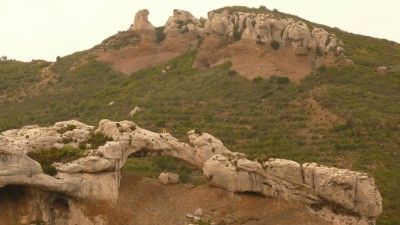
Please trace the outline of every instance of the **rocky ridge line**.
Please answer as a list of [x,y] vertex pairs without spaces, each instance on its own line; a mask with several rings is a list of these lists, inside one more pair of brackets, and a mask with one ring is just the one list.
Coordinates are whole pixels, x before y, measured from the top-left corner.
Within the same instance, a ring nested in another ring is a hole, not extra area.
[[[369,178],[367,174],[343,169],[331,168],[313,163],[306,163],[301,165],[293,161],[281,159],[270,159],[264,162],[247,160],[244,154],[229,151],[222,142],[208,134],[193,130],[188,132],[189,139],[193,146],[180,142],[169,134],[161,134],[148,131],[139,127],[131,121],[114,122],[109,120],[101,120],[96,132],[100,132],[114,139],[96,149],[88,149],[85,156],[69,163],[53,163],[58,172],[54,177],[43,173],[40,164],[30,158],[26,154],[37,149],[54,147],[58,149],[66,145],[78,147],[80,141],[87,139],[94,128],[77,121],[70,121],[60,122],[51,127],[26,126],[21,129],[16,129],[3,132],[0,136],[0,187],[8,185],[22,185],[62,193],[75,199],[98,200],[114,203],[117,199],[122,167],[129,156],[144,157],[142,156],[168,155],[178,158],[203,171],[207,179],[213,184],[231,192],[255,192],[266,196],[280,198],[305,204],[312,211],[326,220],[335,224],[353,224],[358,225],[375,224],[375,219],[382,211],[382,199],[375,185],[373,178]],[[73,142],[66,144],[61,144],[66,136]],[[72,125],[74,129],[63,132],[58,132]]]
[[[164,32],[167,36],[174,36],[178,33],[195,32],[197,35],[204,36],[212,34],[229,37],[231,43],[237,39],[253,40],[259,43],[270,43],[274,41],[287,48],[293,48],[296,55],[307,55],[318,51],[322,54],[329,54],[344,57],[344,53],[343,42],[337,38],[335,34],[331,34],[322,28],[314,27],[311,30],[306,23],[302,21],[297,21],[292,18],[279,18],[272,13],[261,14],[237,12],[232,13],[227,11],[218,12],[210,11],[207,19],[203,18],[198,19],[189,12],[184,10],[175,9],[164,26]],[[152,33],[155,40],[155,28],[148,20],[149,11],[145,9],[136,13],[134,22],[129,30],[141,34],[147,34]]]

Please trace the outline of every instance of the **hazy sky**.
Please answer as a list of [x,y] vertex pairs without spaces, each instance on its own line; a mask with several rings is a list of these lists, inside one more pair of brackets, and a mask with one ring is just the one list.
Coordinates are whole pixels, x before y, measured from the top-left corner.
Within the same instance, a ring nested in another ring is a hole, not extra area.
[[103,40],[119,31],[126,30],[132,24],[135,13],[139,10],[145,8],[150,10],[150,21],[156,26],[164,25],[174,8],[188,10],[197,17],[206,17],[208,11],[228,5],[241,5],[255,7],[263,5],[270,9],[276,8],[280,11],[296,15],[311,21],[356,33],[392,40],[400,43],[400,0],[280,0],[201,0],[194,1],[182,0],[38,0],[0,0],[0,56],[6,55],[10,58],[25,61],[29,61],[33,59],[45,59],[53,62],[57,56],[62,56],[90,48]]

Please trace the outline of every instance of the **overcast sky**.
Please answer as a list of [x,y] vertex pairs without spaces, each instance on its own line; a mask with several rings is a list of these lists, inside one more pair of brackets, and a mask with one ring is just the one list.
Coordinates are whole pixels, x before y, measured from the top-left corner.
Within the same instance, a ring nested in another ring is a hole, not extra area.
[[263,5],[270,9],[276,8],[280,11],[296,15],[308,20],[334,27],[338,27],[347,31],[390,40],[400,43],[400,0],[278,0],[184,0],[66,0],[0,0],[0,56],[6,55],[10,58],[25,61],[29,61],[33,59],[42,59],[54,61],[57,56],[62,56],[90,48],[103,40],[119,31],[126,30],[132,24],[135,13],[139,10],[145,8],[150,10],[149,20],[156,26],[164,25],[174,8],[189,10],[195,17],[206,16],[208,11],[228,5],[242,5],[252,7]]

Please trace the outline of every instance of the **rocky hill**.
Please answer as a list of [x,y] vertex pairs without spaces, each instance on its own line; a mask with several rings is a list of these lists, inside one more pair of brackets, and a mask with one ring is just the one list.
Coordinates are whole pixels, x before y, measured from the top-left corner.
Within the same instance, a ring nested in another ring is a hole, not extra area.
[[[195,47],[199,49],[193,67],[198,68],[209,68],[228,62],[232,62],[232,67],[242,75],[251,79],[257,76],[268,77],[275,75],[284,75],[295,81],[302,79],[314,69],[322,65],[331,66],[344,66],[354,63],[344,55],[343,42],[322,28],[315,27],[309,28],[305,22],[288,17],[284,18],[280,15],[266,9],[262,13],[248,12],[231,12],[227,10],[209,12],[208,18],[195,18],[190,12],[176,9],[163,27],[155,28],[148,20],[149,10],[142,10],[137,12],[134,22],[128,30],[105,42],[103,47],[93,53],[99,60],[111,62],[114,68],[128,74],[147,67],[163,63]],[[113,45],[122,36],[128,36],[139,42],[135,45],[111,51],[107,48]]]
[[[202,170],[210,183],[231,192],[251,192],[288,201],[301,203],[308,207],[311,213],[315,213],[328,222],[341,225],[348,224],[360,225],[365,224],[374,224],[376,218],[382,211],[382,199],[375,186],[375,181],[366,174],[309,163],[301,165],[293,161],[280,159],[271,159],[264,161],[253,161],[246,159],[244,154],[229,151],[221,142],[208,134],[193,130],[188,132],[189,139],[193,146],[180,142],[168,133],[155,133],[142,129],[130,121],[113,122],[108,120],[102,120],[94,134],[98,136],[110,137],[108,141],[96,148],[90,140],[90,133],[94,128],[76,121],[60,122],[51,127],[26,126],[21,129],[3,132],[0,137],[0,152],[1,162],[0,187],[15,185],[30,189],[32,194],[39,196],[27,200],[31,212],[22,211],[12,212],[7,223],[13,220],[23,224],[31,224],[37,221],[47,224],[109,224],[101,211],[91,210],[89,216],[76,201],[85,201],[112,207],[118,199],[122,167],[129,156],[140,157],[154,155],[169,155],[182,160],[197,169]],[[67,161],[64,160],[72,155],[71,151],[79,151],[78,146],[83,154]],[[53,156],[65,151],[61,160],[54,160]]]
[[[59,58],[55,63],[37,60],[27,63],[10,60],[0,60],[0,132],[20,128],[26,125],[37,124],[43,128],[59,121],[78,120],[95,127],[101,119],[108,118],[114,121],[130,120],[156,133],[161,132],[165,128],[181,142],[188,142],[186,131],[195,129],[210,133],[219,138],[227,148],[247,155],[248,160],[278,158],[291,160],[302,165],[308,162],[365,173],[374,179],[383,199],[383,212],[377,219],[377,224],[399,224],[400,196],[396,188],[400,186],[399,127],[400,44],[355,34],[307,21],[301,18],[265,8],[227,7],[210,12],[208,18],[194,18],[190,13],[176,9],[164,27],[155,27],[147,20],[147,10],[139,12],[132,26],[125,31],[120,32],[90,49]],[[183,182],[202,183],[192,177],[197,175],[185,166],[169,158],[147,157],[143,158],[128,158],[123,168],[127,171],[153,178],[166,169],[180,173]],[[87,153],[65,147],[55,158],[65,163]],[[21,192],[31,193],[28,189],[20,188],[10,194],[8,186],[3,188],[7,196],[17,196]],[[53,132],[53,137],[61,142],[70,142],[72,137]],[[54,169],[48,162],[43,169],[54,174]],[[85,131],[82,136],[90,135],[90,142],[95,143],[96,137]],[[25,135],[26,140],[36,138],[34,133]],[[337,45],[327,48],[332,42],[327,39],[335,39]],[[318,36],[318,32],[327,38],[325,42]],[[240,219],[261,218],[254,215]],[[339,213],[350,213],[340,207]],[[4,205],[11,206],[5,196]],[[282,33],[276,32],[278,24],[283,26],[279,28]],[[31,166],[39,172],[37,163]],[[352,203],[343,203],[348,209]],[[21,138],[17,143],[26,145]],[[28,201],[23,197],[21,205]],[[124,218],[131,214],[125,211]],[[41,146],[47,149],[53,146]],[[141,196],[131,195],[136,199]]]

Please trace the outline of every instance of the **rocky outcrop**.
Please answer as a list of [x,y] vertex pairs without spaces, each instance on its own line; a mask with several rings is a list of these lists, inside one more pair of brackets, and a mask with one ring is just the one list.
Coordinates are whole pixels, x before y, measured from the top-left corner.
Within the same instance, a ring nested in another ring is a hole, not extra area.
[[[293,161],[281,159],[270,159],[262,163],[245,159],[244,155],[237,153],[232,153],[223,155],[216,155],[206,162],[203,170],[206,177],[214,184],[220,187],[233,192],[254,192],[262,194],[266,196],[280,198],[290,201],[302,202],[308,205],[313,212],[319,215],[329,222],[336,222],[336,224],[373,224],[375,219],[382,211],[382,199],[375,186],[374,179],[367,176],[367,174],[341,169],[327,167],[313,163],[306,163],[302,165]],[[346,223],[342,221],[358,221],[356,222]]]
[[[293,81],[301,81],[315,69],[323,65],[327,67],[352,65],[352,61],[346,58],[343,44],[336,36],[321,28],[316,27],[308,22],[296,20],[287,15],[281,14],[266,10],[262,13],[244,12],[218,11],[209,11],[207,18],[197,18],[187,11],[175,9],[164,26],[163,34],[160,26],[157,31],[148,20],[149,10],[143,9],[136,14],[134,23],[127,32],[122,32],[109,40],[106,44],[107,48],[95,52],[97,60],[112,63],[113,68],[128,75],[145,68],[165,63],[174,58],[190,50],[198,49],[193,66],[195,68],[205,68],[217,66],[231,61],[233,70],[237,71],[240,75],[250,79],[260,76],[266,78],[273,76],[286,76]],[[121,42],[127,42],[126,37],[130,37],[129,44],[120,48],[118,47]]]
[[[164,33],[171,36],[176,36],[177,33],[193,32],[199,35],[212,34],[223,36],[239,38],[256,41],[262,43],[269,43],[276,41],[288,48],[301,48],[306,50],[315,52],[317,47],[324,53],[335,52],[336,47],[344,45],[332,34],[330,34],[322,28],[314,28],[310,30],[306,23],[301,21],[296,21],[291,18],[277,18],[273,13],[260,14],[236,12],[232,13],[226,11],[218,12],[212,11],[208,13],[208,17],[205,21],[194,17],[191,13],[183,10],[175,9],[165,25]],[[138,12],[139,15],[145,14],[143,10]]]
[[155,28],[148,19],[149,11],[146,9],[144,9],[137,12],[134,19],[134,22],[129,29],[129,31],[135,32],[143,37],[153,38],[154,40],[156,32],[155,29]]
[[194,17],[190,12],[182,10],[176,9],[174,9],[172,17],[171,15],[165,25],[164,32],[164,33],[169,34],[175,32],[182,33],[187,32],[191,32],[196,31],[201,32],[199,29],[200,20]]
[[391,73],[392,73],[395,71],[391,69],[386,66],[381,66],[376,69],[376,73],[378,73],[380,75],[385,75]]
[[205,27],[205,32],[209,34],[215,34],[223,36],[230,36],[239,35],[241,39],[253,40],[259,43],[271,43],[272,41],[276,41],[286,48],[301,48],[303,53],[297,55],[304,55],[305,51],[315,52],[317,47],[324,53],[335,52],[337,47],[344,44],[334,35],[329,33],[322,28],[315,28],[311,31],[305,22],[300,21],[296,21],[291,18],[278,18],[271,13],[264,14],[244,13],[239,12],[233,13],[228,13],[227,11],[217,12],[212,11],[208,13],[208,18]]
[[164,184],[165,185],[171,184],[175,184],[179,183],[179,174],[168,172],[164,173],[162,173],[159,175],[159,179],[160,183]]
[[[54,192],[77,199],[96,201],[114,202],[117,200],[121,169],[128,157],[138,157],[160,155],[169,155],[180,159],[204,172],[207,179],[215,185],[232,192],[255,192],[266,196],[304,203],[314,212],[326,220],[338,224],[373,224],[375,219],[382,212],[382,199],[375,186],[374,180],[366,174],[347,170],[327,167],[311,163],[300,164],[293,161],[281,159],[272,159],[262,162],[248,160],[244,154],[231,152],[220,141],[209,134],[194,130],[188,132],[189,139],[193,146],[180,142],[169,134],[159,134],[141,128],[131,121],[114,122],[109,120],[101,120],[96,131],[114,139],[95,149],[86,149],[83,157],[68,163],[53,163],[58,173],[54,177],[43,173],[40,165],[25,154],[38,148],[51,148],[56,151],[66,145],[76,146],[79,142],[87,139],[94,128],[76,121],[69,121],[61,122],[49,127],[29,126],[0,133],[0,187],[11,185],[20,185]],[[180,178],[167,173],[160,175],[160,182],[167,184],[174,183]],[[69,143],[61,141],[66,137],[73,141]]]

